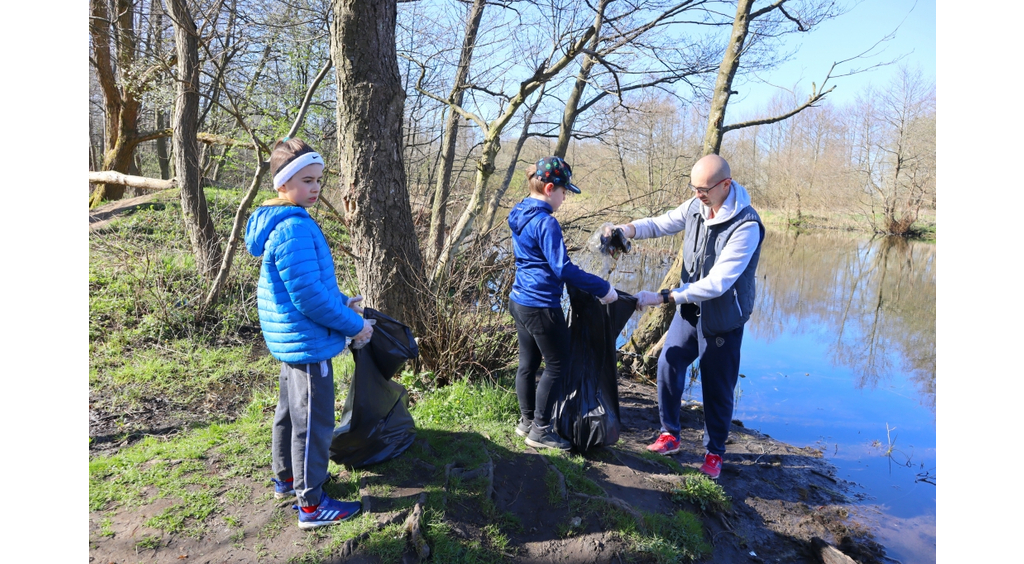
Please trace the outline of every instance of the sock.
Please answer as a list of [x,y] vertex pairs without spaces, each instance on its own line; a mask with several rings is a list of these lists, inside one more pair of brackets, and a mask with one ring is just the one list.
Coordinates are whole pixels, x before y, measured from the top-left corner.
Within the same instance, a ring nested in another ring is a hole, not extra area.
[[315,512],[318,508],[318,505],[314,505],[312,506],[300,507],[300,510],[304,512],[305,513],[311,513]]

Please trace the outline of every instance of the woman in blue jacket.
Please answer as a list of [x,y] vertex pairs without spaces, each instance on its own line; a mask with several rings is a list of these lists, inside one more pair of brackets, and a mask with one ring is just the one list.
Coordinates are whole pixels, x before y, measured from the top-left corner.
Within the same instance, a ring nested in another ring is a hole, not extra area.
[[[529,446],[568,450],[572,445],[556,433],[551,424],[552,409],[559,392],[564,367],[568,359],[570,334],[561,305],[561,297],[566,283],[599,297],[601,304],[613,303],[619,297],[610,283],[577,267],[569,259],[559,223],[551,214],[561,206],[568,192],[579,194],[581,190],[571,183],[572,168],[559,157],[547,157],[526,169],[530,194],[511,210],[508,220],[512,233],[516,268],[515,280],[510,295],[509,310],[515,321],[519,348],[519,364],[515,385],[522,418],[515,429]],[[546,366],[538,383],[534,378],[542,359]]]

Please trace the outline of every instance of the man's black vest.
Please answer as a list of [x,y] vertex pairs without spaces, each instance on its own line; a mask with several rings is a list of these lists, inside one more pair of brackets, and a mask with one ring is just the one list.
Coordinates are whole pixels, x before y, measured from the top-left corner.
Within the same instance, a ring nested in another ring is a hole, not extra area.
[[708,227],[700,213],[701,202],[695,197],[686,212],[685,225],[683,268],[681,279],[683,284],[694,282],[706,276],[725,246],[729,238],[739,226],[752,221],[757,223],[760,235],[758,244],[746,268],[733,285],[722,296],[699,303],[702,328],[705,336],[712,336],[733,330],[743,325],[750,317],[754,304],[756,289],[755,273],[765,232],[763,225],[758,214],[751,206],[747,206],[726,222]]

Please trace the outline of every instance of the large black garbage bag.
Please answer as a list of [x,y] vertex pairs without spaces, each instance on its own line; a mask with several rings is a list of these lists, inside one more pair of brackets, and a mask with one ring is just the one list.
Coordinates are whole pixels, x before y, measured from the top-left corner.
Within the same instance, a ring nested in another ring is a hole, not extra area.
[[414,421],[408,409],[408,395],[404,387],[390,379],[406,361],[418,356],[418,348],[409,327],[372,308],[364,308],[364,318],[376,320],[372,337],[364,348],[352,350],[355,366],[339,425],[335,430],[329,455],[336,463],[356,468],[383,462],[399,455],[411,445],[415,437]]
[[635,310],[637,299],[631,295],[617,290],[619,299],[611,304],[603,306],[596,297],[567,284],[570,301],[569,321],[571,338],[569,366],[563,375],[561,395],[554,408],[553,424],[560,435],[568,440],[578,452],[584,452],[592,448],[614,445],[619,439],[620,423],[616,367],[616,339]]

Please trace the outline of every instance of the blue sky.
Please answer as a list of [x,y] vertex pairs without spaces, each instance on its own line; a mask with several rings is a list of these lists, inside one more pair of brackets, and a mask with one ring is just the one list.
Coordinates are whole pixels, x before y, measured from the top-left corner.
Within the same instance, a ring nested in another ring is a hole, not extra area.
[[[872,51],[873,56],[858,62],[849,63],[839,68],[866,67],[904,55],[903,63],[920,66],[924,77],[934,80],[936,73],[936,4],[934,0],[864,0],[840,17],[823,23],[810,33],[790,35],[786,49],[799,49],[791,60],[772,72],[761,75],[762,79],[775,85],[751,82],[733,85],[740,94],[730,98],[727,122],[732,122],[759,109],[779,91],[779,87],[789,89],[796,87],[802,98],[809,94],[812,81],[819,85],[833,63],[856,55],[869,49],[880,39],[896,30],[895,37]],[[869,85],[883,88],[898,65],[891,65],[829,82],[838,86],[828,97],[835,105],[846,105]]]

